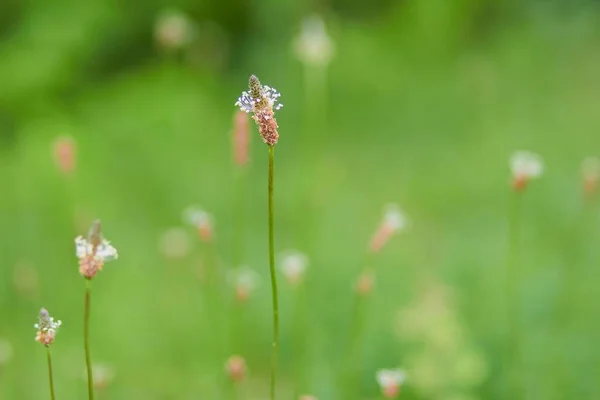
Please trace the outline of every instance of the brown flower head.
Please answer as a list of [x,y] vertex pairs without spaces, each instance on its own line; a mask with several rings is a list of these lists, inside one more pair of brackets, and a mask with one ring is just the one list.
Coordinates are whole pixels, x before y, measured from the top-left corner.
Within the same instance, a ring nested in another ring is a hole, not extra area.
[[249,80],[249,92],[244,91],[235,104],[243,111],[247,113],[253,112],[253,118],[259,128],[259,132],[263,139],[264,143],[270,146],[274,146],[277,142],[279,137],[278,130],[278,125],[273,112],[279,110],[283,105],[277,104],[280,94],[275,89],[265,85],[263,86],[255,75],[252,75]]

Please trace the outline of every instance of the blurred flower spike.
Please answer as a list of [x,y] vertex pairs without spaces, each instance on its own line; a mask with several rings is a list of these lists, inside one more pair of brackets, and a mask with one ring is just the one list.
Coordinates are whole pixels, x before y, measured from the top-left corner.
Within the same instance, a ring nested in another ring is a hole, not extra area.
[[47,347],[51,345],[54,341],[56,333],[62,323],[60,320],[56,321],[51,317],[46,309],[42,308],[39,314],[39,322],[33,326],[37,329],[37,333],[35,339],[38,342],[46,346]]
[[260,277],[256,271],[246,266],[242,266],[234,270],[230,271],[229,280],[234,287],[236,300],[242,303],[247,301],[251,294],[258,286],[260,282]]
[[359,295],[365,296],[371,293],[375,284],[375,277],[374,273],[370,270],[366,270],[360,274],[356,283],[356,290]]
[[394,204],[389,204],[384,211],[384,215],[379,227],[371,241],[370,248],[371,252],[378,253],[395,233],[405,229],[409,223],[407,218],[398,205]]
[[301,395],[299,398],[299,400],[318,400],[317,397],[316,397],[312,395]]
[[247,370],[246,363],[245,359],[241,356],[237,355],[232,355],[227,361],[225,366],[225,370],[230,379],[234,382],[239,383],[245,378]]
[[58,168],[63,175],[69,175],[75,170],[76,162],[76,147],[74,139],[67,136],[58,137],[54,142],[53,148],[55,161]]
[[[96,363],[94,364],[92,369],[93,373],[93,380],[95,389],[99,390],[103,390],[107,388],[115,377],[115,372],[113,368],[108,365]],[[87,374],[86,372],[85,378],[87,378]]]
[[197,229],[200,239],[205,242],[210,242],[214,235],[214,226],[213,219],[212,215],[208,213],[201,208],[196,206],[188,207],[184,212],[184,221]]
[[282,272],[289,283],[295,286],[302,282],[308,265],[308,257],[304,254],[300,252],[292,250],[282,253],[280,263]]
[[247,113],[253,113],[253,118],[259,128],[259,132],[265,144],[273,147],[277,142],[279,137],[278,130],[278,125],[273,112],[279,110],[283,105],[277,104],[280,94],[276,89],[268,86],[263,86],[255,75],[252,75],[249,80],[249,91],[244,91],[235,104],[243,111]]
[[543,160],[540,155],[526,151],[517,151],[510,157],[510,167],[512,174],[512,185],[515,191],[521,191],[525,189],[530,180],[538,178],[542,175],[544,168]]
[[239,109],[235,114],[234,119],[234,129],[233,133],[234,157],[235,162],[238,166],[242,167],[248,163],[249,157],[250,131],[249,120],[245,112]]
[[400,389],[406,379],[406,375],[404,371],[400,369],[383,369],[376,372],[376,379],[379,386],[382,394],[386,398],[392,399],[397,397],[400,391]]
[[156,20],[154,31],[155,39],[160,47],[168,51],[180,50],[188,46],[195,39],[196,33],[196,27],[187,15],[178,10],[168,10],[161,13]]
[[294,50],[296,55],[301,62],[307,66],[325,67],[329,64],[335,53],[335,47],[333,41],[327,32],[324,20],[319,15],[314,15],[305,18],[302,22],[301,30],[294,42]]
[[81,275],[87,279],[91,279],[96,275],[98,271],[101,271],[105,263],[114,260],[118,258],[118,252],[103,236],[100,221],[95,221],[90,229],[87,240],[80,236],[75,239],[76,255],[79,260],[79,270]]
[[582,173],[584,187],[584,191],[586,195],[591,196],[596,192],[600,178],[600,158],[596,157],[587,157],[582,163],[581,171]]

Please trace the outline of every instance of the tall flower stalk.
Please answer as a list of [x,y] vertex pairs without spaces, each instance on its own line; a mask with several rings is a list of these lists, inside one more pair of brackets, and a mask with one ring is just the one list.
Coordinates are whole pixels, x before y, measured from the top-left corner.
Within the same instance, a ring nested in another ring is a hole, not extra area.
[[60,320],[56,321],[51,317],[46,309],[43,308],[40,310],[38,323],[33,326],[37,331],[35,340],[45,346],[47,351],[47,359],[49,379],[49,387],[51,400],[55,399],[53,374],[51,348],[51,346],[55,339],[55,335],[62,323]]
[[84,308],[84,345],[87,375],[88,393],[89,400],[94,400],[94,391],[93,374],[91,360],[89,334],[90,307],[91,299],[91,281],[103,267],[104,263],[118,258],[117,250],[103,237],[100,221],[95,221],[89,231],[87,240],[80,236],[75,239],[76,251],[76,255],[79,260],[79,270],[81,275],[85,278],[86,282]]
[[272,293],[273,329],[272,358],[270,390],[270,398],[275,399],[276,376],[278,360],[279,334],[279,314],[277,285],[274,250],[274,147],[279,139],[278,125],[273,112],[279,110],[283,104],[275,105],[280,95],[275,89],[268,86],[263,86],[254,74],[249,78],[249,92],[244,91],[235,104],[244,112],[253,114],[253,119],[258,126],[263,141],[268,147],[268,197],[269,261]]
[[506,394],[511,398],[520,399],[525,397],[522,362],[522,348],[523,334],[520,322],[520,293],[519,289],[520,281],[519,259],[520,255],[520,225],[522,196],[530,181],[541,176],[543,169],[543,163],[541,157],[536,154],[525,151],[517,151],[511,158],[509,163],[512,174],[512,184],[513,193],[511,193],[509,216],[507,269],[506,273],[505,290],[508,325],[508,341],[506,371],[507,382]]

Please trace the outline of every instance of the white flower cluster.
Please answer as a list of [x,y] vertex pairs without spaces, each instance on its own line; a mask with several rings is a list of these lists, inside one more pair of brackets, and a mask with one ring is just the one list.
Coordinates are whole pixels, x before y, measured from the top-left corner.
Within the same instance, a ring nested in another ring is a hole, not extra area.
[[384,214],[384,224],[389,228],[394,231],[401,230],[407,227],[409,222],[405,214],[397,204],[390,204],[386,206]]
[[197,206],[191,206],[186,209],[183,214],[183,218],[185,222],[197,228],[205,226],[212,226],[213,216],[201,208]]
[[284,275],[289,282],[293,284],[299,283],[302,279],[308,266],[308,257],[304,254],[300,252],[290,250],[285,252],[281,256],[281,269]]
[[50,346],[54,341],[55,335],[62,323],[60,320],[55,321],[53,317],[51,317],[46,309],[42,308],[39,314],[39,322],[34,325],[34,327],[37,331],[36,335],[35,340],[42,344],[46,346]]
[[[243,111],[247,113],[254,112],[254,106],[263,99],[257,98],[252,98],[250,92],[244,91],[238,99],[234,105],[237,106]],[[284,106],[281,103],[276,105],[281,94],[274,88],[264,85],[262,88],[262,96],[275,111],[279,110]]]
[[544,170],[544,165],[541,156],[528,151],[517,151],[510,157],[510,168],[513,175],[516,179],[521,179],[528,180],[537,178],[541,176]]
[[324,20],[319,15],[313,15],[302,20],[302,27],[300,32],[294,43],[294,48],[296,55],[300,61],[307,65],[314,66],[327,66],[333,57],[335,48],[333,41],[327,32]]
[[406,374],[403,370],[399,369],[381,369],[376,372],[376,379],[379,386],[383,389],[393,387],[397,387],[402,385],[406,379]]
[[235,288],[241,289],[247,292],[247,293],[251,293],[258,286],[260,282],[260,277],[258,273],[254,270],[249,267],[244,265],[245,266],[241,266],[236,270],[231,271],[229,275],[229,280]]
[[82,259],[88,256],[93,255],[99,259],[103,263],[114,260],[118,259],[118,254],[117,249],[112,246],[108,240],[102,239],[99,245],[94,249],[94,246],[87,240],[81,236],[75,237],[76,254],[77,258]]
[[62,321],[60,320],[55,321],[53,317],[51,317],[45,309],[42,309],[40,313],[40,321],[33,326],[39,331],[46,332],[53,330],[53,331],[57,331],[62,324]]

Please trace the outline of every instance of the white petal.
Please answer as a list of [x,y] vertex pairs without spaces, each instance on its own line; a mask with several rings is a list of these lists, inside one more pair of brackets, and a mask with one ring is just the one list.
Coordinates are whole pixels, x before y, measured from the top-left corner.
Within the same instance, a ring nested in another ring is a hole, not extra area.
[[397,386],[402,384],[406,379],[406,375],[404,371],[400,369],[385,369],[377,371],[376,375],[376,379],[379,385],[384,388],[391,386]]
[[101,258],[105,262],[114,260],[118,258],[118,254],[117,249],[110,245],[110,242],[103,240],[96,250],[96,256]]
[[84,257],[92,251],[92,246],[81,236],[75,237],[76,255],[79,259]]

